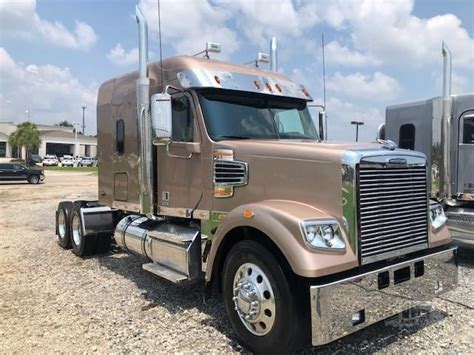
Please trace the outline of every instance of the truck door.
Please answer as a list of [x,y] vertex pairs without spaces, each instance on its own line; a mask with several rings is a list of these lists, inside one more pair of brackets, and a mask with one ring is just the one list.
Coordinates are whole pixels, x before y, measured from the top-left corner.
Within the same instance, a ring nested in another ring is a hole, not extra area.
[[457,178],[457,192],[473,194],[474,196],[474,110],[470,110],[461,115],[459,123],[459,140],[458,155]]
[[172,135],[170,144],[166,146],[157,146],[158,170],[157,177],[158,189],[157,204],[160,209],[159,214],[178,216],[184,216],[198,205],[201,198],[203,189],[202,182],[201,155],[199,152],[200,141],[201,141],[197,125],[195,111],[191,95],[184,93],[180,93],[172,96]]
[[21,180],[27,178],[27,169],[21,165],[17,164],[16,164],[14,165],[13,166],[13,172],[12,172],[14,180],[15,179]]
[[1,177],[5,180],[11,180],[15,179],[14,166],[13,164],[2,164],[1,171]]

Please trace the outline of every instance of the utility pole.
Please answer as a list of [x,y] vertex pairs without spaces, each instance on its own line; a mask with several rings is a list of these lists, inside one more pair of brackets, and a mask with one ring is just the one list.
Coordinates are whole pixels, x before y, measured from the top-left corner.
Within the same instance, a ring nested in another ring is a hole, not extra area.
[[28,109],[25,111],[27,118],[28,123],[30,120],[30,111]]
[[356,127],[356,142],[358,142],[358,140],[359,126],[365,125],[363,121],[351,121],[351,125],[355,125]]
[[85,111],[87,107],[86,106],[82,106],[83,113],[82,122],[82,134],[85,135]]

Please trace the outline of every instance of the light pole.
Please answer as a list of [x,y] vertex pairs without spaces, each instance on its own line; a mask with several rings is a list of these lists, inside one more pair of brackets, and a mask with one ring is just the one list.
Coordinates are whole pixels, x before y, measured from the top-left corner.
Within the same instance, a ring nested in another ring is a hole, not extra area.
[[28,109],[25,111],[27,118],[28,123],[30,119],[30,111]]
[[86,106],[82,106],[83,113],[82,122],[82,134],[85,135],[85,111],[87,107]]
[[73,122],[72,124],[73,124],[75,136],[74,154],[75,157],[78,156],[78,148],[77,133],[78,129],[80,126],[81,125],[77,122]]
[[356,127],[356,142],[358,142],[358,138],[359,126],[365,125],[363,121],[351,121],[351,125],[355,125]]

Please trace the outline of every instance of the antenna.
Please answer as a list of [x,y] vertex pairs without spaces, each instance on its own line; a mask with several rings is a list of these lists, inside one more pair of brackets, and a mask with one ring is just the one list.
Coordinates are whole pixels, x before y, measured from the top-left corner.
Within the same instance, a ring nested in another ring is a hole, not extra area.
[[322,32],[322,38],[321,36],[322,42],[322,52],[323,68],[322,66],[323,72],[323,98],[325,110],[326,108],[326,89],[325,70],[325,48],[324,35]]
[[160,63],[160,75],[162,90],[163,94],[165,92],[164,83],[163,73],[162,54],[162,47],[161,28],[161,17],[160,0],[157,0],[158,8],[158,16],[159,36],[159,43]]

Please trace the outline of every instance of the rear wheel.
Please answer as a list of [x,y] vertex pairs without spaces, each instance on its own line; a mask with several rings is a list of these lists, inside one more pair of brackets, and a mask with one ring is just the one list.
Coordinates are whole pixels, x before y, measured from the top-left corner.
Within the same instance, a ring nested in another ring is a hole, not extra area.
[[56,233],[58,236],[58,243],[62,248],[67,249],[71,249],[70,225],[70,221],[71,211],[73,206],[73,202],[65,201],[59,203],[58,207],[56,223]]
[[291,277],[287,276],[275,256],[259,243],[252,241],[241,241],[230,250],[224,265],[222,282],[225,307],[231,323],[241,343],[250,350],[257,353],[290,353],[302,346],[306,335],[306,323],[302,313],[304,302],[299,302],[300,293],[297,287],[290,287]]
[[37,175],[30,175],[28,178],[28,182],[31,184],[38,184],[40,180],[40,177]]
[[80,211],[80,207],[75,203],[72,211],[70,223],[71,239],[72,250],[74,254],[81,257],[85,256],[89,256],[95,253],[96,235],[85,235],[82,226],[82,219]]

